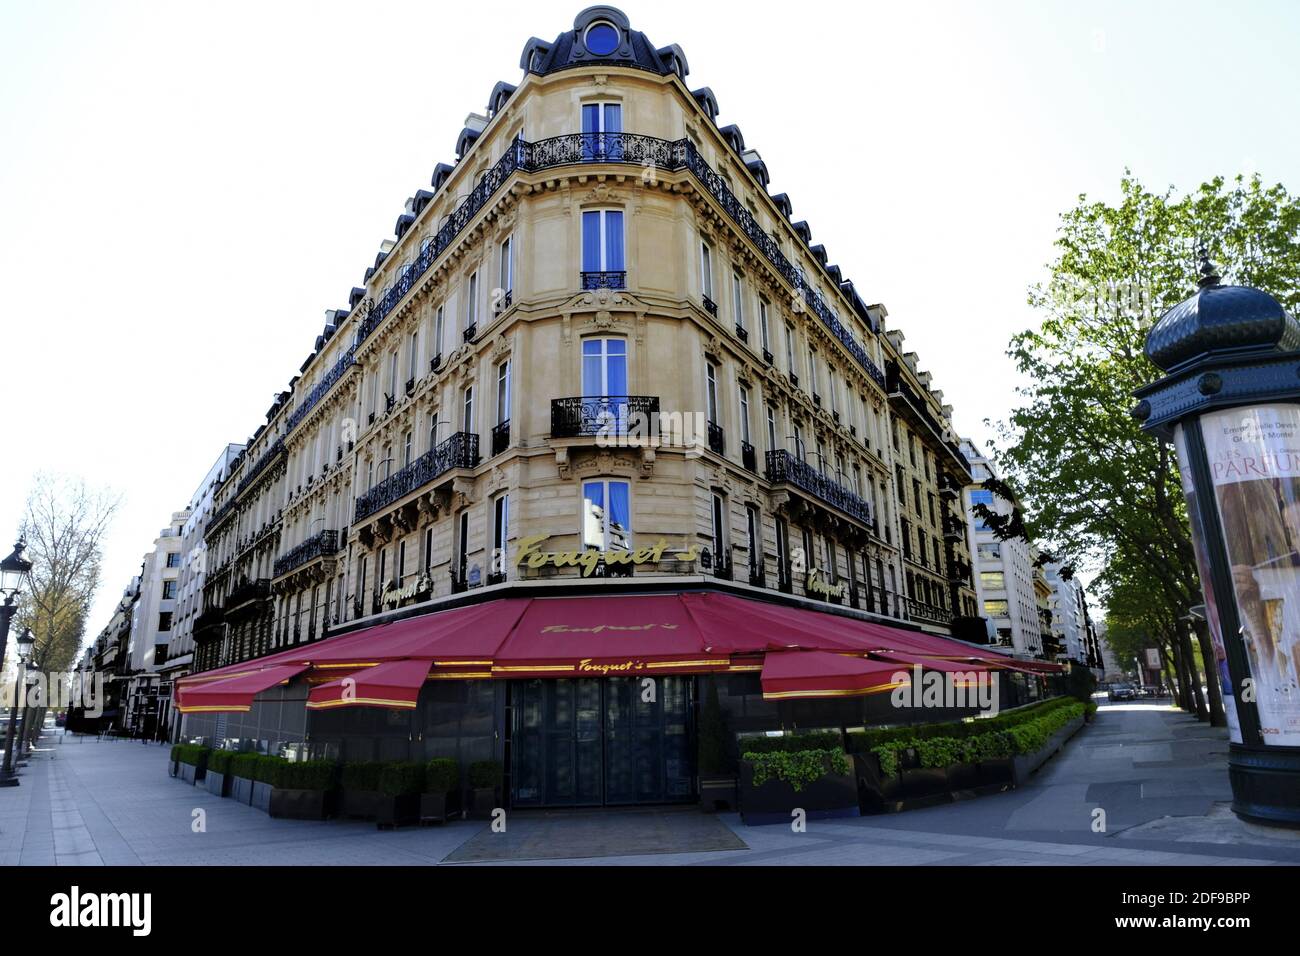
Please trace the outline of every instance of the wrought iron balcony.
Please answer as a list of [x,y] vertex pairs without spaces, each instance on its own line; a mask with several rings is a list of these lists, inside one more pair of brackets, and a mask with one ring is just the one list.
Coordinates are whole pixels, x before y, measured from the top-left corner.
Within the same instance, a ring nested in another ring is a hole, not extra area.
[[223,505],[214,511],[211,518],[205,526],[205,536],[210,537],[218,526],[234,513],[236,503],[236,499],[233,497]]
[[725,434],[723,428],[719,425],[710,421],[707,425],[707,437],[709,449],[720,455],[725,454]]
[[240,494],[253,484],[260,474],[285,451],[284,441],[282,437],[271,444],[254,465],[246,472],[237,484],[237,494]]
[[430,371],[437,371],[442,363],[442,354],[438,353],[431,358],[430,363]]
[[262,578],[252,580],[245,578],[237,584],[226,598],[225,605],[227,612],[250,602],[266,599],[270,597],[270,579]]
[[510,434],[511,430],[509,418],[493,427],[491,435],[491,455],[494,456],[502,453],[510,446]]
[[563,438],[627,434],[631,425],[644,430],[647,435],[650,429],[657,426],[659,413],[659,398],[655,396],[585,396],[554,399],[551,404],[551,438]]
[[357,343],[363,342],[404,299],[513,174],[587,163],[615,163],[673,171],[686,171],[693,175],[813,312],[873,379],[884,387],[885,376],[798,265],[787,259],[779,244],[728,186],[726,180],[711,168],[688,138],[671,141],[633,133],[573,133],[534,142],[518,139],[479,180],[421,252],[378,301],[366,300],[366,313],[357,331]]
[[419,489],[452,469],[476,467],[479,462],[479,435],[472,433],[458,431],[430,451],[374,486],[356,501],[354,522],[361,521],[392,503]]
[[477,332],[477,328],[476,324],[470,324],[465,329],[463,335],[464,341],[468,343],[472,342],[475,337]]
[[763,360],[766,365],[772,365],[774,358],[773,354],[769,349],[765,348],[762,351]]
[[712,316],[716,317],[718,313],[718,306],[711,298],[706,295],[702,297],[703,308]]
[[923,602],[916,599],[904,597],[904,602],[909,619],[944,625],[950,625],[953,616],[950,610]]
[[868,525],[872,524],[871,504],[855,493],[845,488],[808,464],[784,450],[775,450],[767,452],[766,465],[766,477],[769,482],[790,484]]
[[273,575],[277,578],[289,573],[319,557],[332,555],[338,551],[338,532],[334,530],[324,530],[307,539],[276,560],[273,567]]
[[617,290],[626,289],[626,271],[583,271],[580,273],[581,279],[581,289],[586,290],[610,289]]
[[748,471],[757,472],[756,453],[754,446],[746,441],[742,441],[741,449],[742,455],[742,464]]
[[736,336],[743,342],[747,343],[749,336],[748,331],[742,324],[736,323]]
[[320,401],[355,363],[355,346],[349,348],[311,390],[290,415],[286,422],[286,431],[292,431]]

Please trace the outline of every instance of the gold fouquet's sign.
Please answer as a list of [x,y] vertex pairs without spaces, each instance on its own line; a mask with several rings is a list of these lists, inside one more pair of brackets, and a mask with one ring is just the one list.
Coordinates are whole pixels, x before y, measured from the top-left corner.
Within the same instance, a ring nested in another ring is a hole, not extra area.
[[392,587],[392,581],[386,586],[381,597],[381,603],[385,606],[395,606],[404,601],[430,591],[433,585],[427,576],[422,574],[408,585],[398,588]]
[[823,580],[819,576],[821,572],[819,568],[813,568],[808,571],[806,589],[809,593],[818,594],[828,597],[844,597],[844,584],[831,584]]
[[576,669],[580,672],[605,674],[616,673],[623,673],[642,670],[647,666],[644,661],[634,659],[619,663],[596,663],[591,659],[581,659]]
[[[536,569],[550,565],[558,568],[569,567],[579,567],[584,577],[593,575],[602,561],[607,566],[655,564],[660,562],[668,551],[668,540],[660,537],[654,546],[629,550],[598,551],[594,550],[554,552],[541,551],[537,546],[549,536],[543,534],[521,538],[516,565]],[[677,560],[692,563],[696,561],[700,552],[699,547],[685,547],[674,553]]]

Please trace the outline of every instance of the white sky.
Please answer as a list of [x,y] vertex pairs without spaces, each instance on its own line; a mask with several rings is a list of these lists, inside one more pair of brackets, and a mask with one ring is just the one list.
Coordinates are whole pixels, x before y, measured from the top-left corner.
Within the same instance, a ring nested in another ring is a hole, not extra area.
[[[185,503],[225,442],[245,440],[307,355],[328,308],[343,306],[409,197],[427,184],[435,162],[450,161],[465,114],[482,110],[496,80],[520,81],[519,54],[530,35],[550,40],[570,26],[582,2],[224,3],[0,0],[0,275],[10,296],[0,348],[8,401],[0,483],[0,529],[15,528],[35,470],[72,473],[125,492],[125,502],[105,547],[104,585],[88,626],[96,634],[160,528]],[[721,104],[720,124],[736,123],[767,162],[773,181],[868,302],[882,302],[956,409],[956,426],[980,441],[1011,406],[1014,375],[1004,350],[1011,334],[1034,323],[1024,292],[1051,259],[1056,218],[1082,193],[1113,200],[1125,165],[1151,186],[1191,188],[1213,175],[1253,171],[1295,187],[1300,141],[1293,128],[1300,91],[1300,4],[1277,3],[773,3],[629,2],[620,5],[657,46],[680,43],[692,68],[690,86],[711,85]]]

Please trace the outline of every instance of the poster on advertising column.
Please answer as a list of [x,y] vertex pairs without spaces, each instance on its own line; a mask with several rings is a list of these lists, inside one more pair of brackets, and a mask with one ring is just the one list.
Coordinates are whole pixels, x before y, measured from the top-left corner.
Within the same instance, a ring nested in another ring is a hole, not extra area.
[[1265,745],[1300,746],[1300,404],[1271,404],[1232,409],[1203,415],[1201,421],[1218,512],[1223,530],[1231,577]]

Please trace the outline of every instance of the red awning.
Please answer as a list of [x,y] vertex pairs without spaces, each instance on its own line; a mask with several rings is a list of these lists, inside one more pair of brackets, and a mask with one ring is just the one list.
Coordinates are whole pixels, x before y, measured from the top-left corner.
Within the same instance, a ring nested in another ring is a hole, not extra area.
[[765,655],[761,676],[764,699],[793,699],[856,696],[889,691],[909,683],[909,679],[894,680],[902,670],[896,663],[819,651],[777,651]]
[[410,709],[416,706],[420,690],[429,675],[430,662],[427,658],[387,661],[372,667],[362,667],[344,676],[316,686],[310,691],[307,706],[310,710],[352,706],[368,706],[389,708]]
[[283,664],[249,671],[246,664],[243,672],[212,681],[192,683],[184,687],[178,685],[176,689],[176,708],[183,713],[222,711],[248,711],[257,694],[274,686],[286,683],[308,668],[306,664]]

